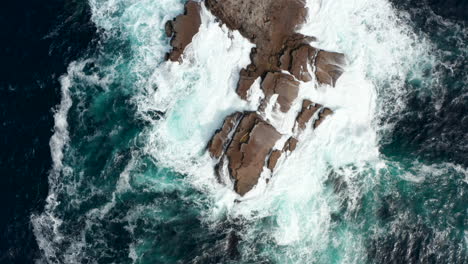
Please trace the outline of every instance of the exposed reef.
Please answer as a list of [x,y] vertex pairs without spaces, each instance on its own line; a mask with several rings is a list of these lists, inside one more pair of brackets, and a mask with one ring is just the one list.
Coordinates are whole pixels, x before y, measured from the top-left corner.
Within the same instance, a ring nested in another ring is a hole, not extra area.
[[165,25],[165,31],[167,37],[171,37],[170,45],[172,46],[172,50],[166,55],[166,60],[176,61],[180,61],[182,56],[183,52],[188,44],[190,44],[195,34],[198,33],[201,24],[200,9],[200,4],[196,2],[192,1],[188,1],[184,7],[184,14],[179,15],[171,21],[167,21]]
[[[259,77],[261,82],[260,87],[264,95],[256,112],[237,112],[227,116],[221,128],[215,132],[207,147],[210,154],[217,162],[215,170],[220,179],[226,176],[234,181],[234,190],[242,196],[252,189],[258,182],[263,173],[271,175],[280,162],[298,147],[300,136],[306,128],[315,129],[334,111],[328,108],[304,98],[299,98],[301,83],[312,82],[333,87],[343,72],[345,59],[343,54],[313,48],[309,43],[316,41],[314,37],[306,36],[296,32],[305,21],[307,14],[304,0],[204,0],[207,9],[231,30],[236,30],[255,45],[250,54],[251,63],[241,71],[236,90],[237,94],[244,100],[249,100],[250,88]],[[167,35],[172,37],[171,44],[173,48],[166,58],[172,61],[180,61],[182,53],[197,32],[200,25],[200,6],[196,2],[188,1],[185,7],[185,13],[166,24]],[[290,113],[296,116],[294,124],[286,129],[277,127],[266,116],[267,111],[273,111],[283,119]],[[302,106],[299,111],[292,108],[297,100],[302,100]]]

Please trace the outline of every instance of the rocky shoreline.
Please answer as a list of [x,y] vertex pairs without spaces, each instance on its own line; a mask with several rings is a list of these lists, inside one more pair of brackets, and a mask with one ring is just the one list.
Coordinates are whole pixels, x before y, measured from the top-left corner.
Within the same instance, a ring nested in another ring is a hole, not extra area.
[[[312,82],[333,87],[342,73],[345,61],[344,54],[317,49],[308,44],[316,38],[296,33],[297,28],[304,23],[307,13],[304,0],[204,0],[205,7],[231,30],[236,30],[255,45],[250,54],[251,62],[247,67],[241,70],[236,90],[237,94],[244,100],[249,100],[250,89],[256,80],[260,79],[260,88],[264,95],[256,112],[237,112],[227,116],[221,128],[217,130],[207,147],[212,158],[216,160],[217,164],[215,169],[219,180],[230,178],[234,183],[234,189],[241,197],[256,186],[260,177],[265,170],[270,174],[274,171],[281,159],[296,149],[300,134],[306,129],[315,129],[329,116],[333,114],[333,110],[303,98],[301,110],[297,114],[294,124],[284,131],[267,120],[266,115],[267,110],[286,115],[292,111],[291,107],[298,97],[301,82]],[[166,35],[171,38],[172,51],[165,58],[172,61],[182,61],[184,50],[198,30],[201,23],[200,14],[201,3],[188,0],[183,14],[166,23]]]

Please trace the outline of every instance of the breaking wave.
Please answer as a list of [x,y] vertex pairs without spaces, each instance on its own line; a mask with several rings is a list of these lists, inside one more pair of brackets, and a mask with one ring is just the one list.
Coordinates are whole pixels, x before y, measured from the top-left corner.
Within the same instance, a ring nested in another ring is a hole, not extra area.
[[[451,92],[466,104],[466,90],[447,90],[451,81],[460,79],[458,73],[467,57],[465,28],[428,12],[432,21],[441,31],[458,26],[451,36],[459,41],[442,49],[438,35],[418,30],[411,13],[400,12],[387,0],[308,0],[309,19],[300,32],[318,37],[313,46],[346,54],[347,68],[334,88],[301,86],[301,96],[332,108],[335,114],[314,131],[305,132],[297,150],[281,163],[268,185],[261,180],[252,192],[241,198],[227,186],[220,185],[214,176],[212,159],[204,152],[207,142],[226,116],[235,111],[256,109],[255,102],[248,103],[240,99],[235,92],[239,70],[248,64],[251,44],[239,34],[219,25],[207,10],[202,9],[202,24],[200,30],[186,50],[183,63],[164,62],[164,54],[170,49],[164,33],[164,23],[183,11],[183,1],[169,0],[91,0],[92,20],[99,30],[101,38],[97,54],[72,63],[66,75],[62,77],[62,101],[55,113],[55,132],[50,142],[53,164],[49,179],[49,194],[44,212],[31,218],[43,261],[53,263],[217,263],[224,262],[241,263],[262,262],[285,263],[368,263],[398,262],[423,263],[462,263],[467,260],[466,210],[468,175],[467,166],[456,158],[439,159],[418,151],[395,151],[400,143],[419,136],[401,133],[402,125],[408,124],[407,116],[427,113],[413,106],[426,98],[435,113],[446,103],[439,97]],[[462,117],[464,126],[452,129],[466,129],[467,117]],[[238,240],[237,248],[231,248],[232,240]],[[460,144],[468,145],[465,135]]]

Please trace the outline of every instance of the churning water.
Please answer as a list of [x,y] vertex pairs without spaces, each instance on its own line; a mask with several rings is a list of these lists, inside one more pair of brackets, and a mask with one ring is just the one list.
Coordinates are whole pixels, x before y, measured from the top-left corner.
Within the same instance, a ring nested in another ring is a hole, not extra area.
[[[281,164],[268,185],[260,184],[242,199],[230,187],[218,184],[214,176],[213,163],[205,151],[205,146],[226,115],[239,110],[257,109],[255,103],[242,101],[234,92],[239,70],[248,64],[251,44],[239,34],[219,25],[208,11],[203,9],[200,31],[186,50],[183,64],[163,61],[169,45],[164,33],[164,23],[183,11],[183,0],[90,0],[92,18],[100,35],[99,51],[70,64],[66,75],[61,77],[61,102],[56,108],[54,134],[50,141],[53,165],[49,178],[49,193],[44,213],[31,216],[36,238],[42,253],[40,261],[74,263],[467,263],[467,255],[468,151],[467,31],[463,24],[441,18],[425,7],[413,12],[399,11],[387,0],[308,0],[309,18],[300,32],[317,37],[314,47],[346,53],[347,68],[334,89],[304,85],[301,89],[302,96],[332,108],[336,112],[316,130],[305,133],[295,152]],[[237,239],[237,248],[228,247]]]

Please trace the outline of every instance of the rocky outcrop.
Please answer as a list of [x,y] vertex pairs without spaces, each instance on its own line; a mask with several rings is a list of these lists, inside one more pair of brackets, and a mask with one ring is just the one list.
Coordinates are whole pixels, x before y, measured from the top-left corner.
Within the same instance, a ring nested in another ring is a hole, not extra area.
[[341,72],[344,61],[342,54],[318,50],[308,45],[314,38],[294,32],[305,20],[307,12],[304,0],[206,0],[205,4],[210,11],[232,30],[237,30],[245,37],[257,46],[251,50],[251,64],[245,68],[241,70],[237,88],[237,92],[241,98],[246,99],[250,87],[258,77],[263,77],[269,72],[287,70],[299,80],[306,81],[312,81],[313,69],[317,69],[317,78],[322,83],[334,85]]
[[201,22],[200,11],[200,3],[192,1],[188,1],[184,8],[184,14],[179,15],[171,21],[167,21],[165,26],[165,30],[167,37],[172,37],[170,43],[172,49],[166,56],[166,60],[176,61],[180,61],[183,53],[186,47],[192,40],[194,35],[198,33]]
[[279,159],[282,155],[283,153],[287,152],[291,152],[295,150],[298,142],[297,138],[291,137],[285,142],[283,149],[281,150],[273,150],[269,158],[267,167],[273,172]]
[[[321,50],[308,45],[316,38],[296,33],[297,28],[304,22],[307,12],[304,0],[205,0],[206,8],[231,30],[238,30],[240,34],[256,45],[250,52],[251,63],[240,71],[236,92],[243,100],[248,100],[249,90],[254,82],[259,78],[264,96],[256,112],[237,112],[226,117],[222,126],[214,135],[208,144],[207,149],[216,163],[215,170],[219,179],[231,179],[234,183],[234,189],[238,194],[243,195],[252,189],[258,182],[262,173],[273,173],[281,161],[297,149],[301,133],[308,128],[315,129],[334,111],[321,105],[300,97],[301,82],[314,82],[334,86],[343,72],[344,58],[343,54]],[[179,61],[184,49],[198,31],[200,24],[199,5],[191,0],[186,5],[185,13],[166,25],[167,36],[173,36],[171,43],[173,49],[167,58],[173,61]],[[293,125],[278,119],[296,114],[292,110],[296,100],[302,100],[302,106]],[[274,111],[275,124],[281,124],[278,130],[265,117],[270,108]]]
[[[234,181],[235,191],[243,195],[256,185],[264,166],[267,161],[267,158],[276,142],[282,135],[277,132],[275,128],[262,119],[257,113],[251,112],[245,113],[236,113],[230,116],[224,123],[223,128],[216,133],[208,146],[211,156],[227,160],[227,167],[230,175]],[[236,127],[232,126],[234,118],[241,116],[240,120]],[[219,174],[223,173],[223,168],[219,166],[218,171]],[[228,144],[220,143],[222,142],[229,142]],[[230,135],[229,139],[226,135]]]

